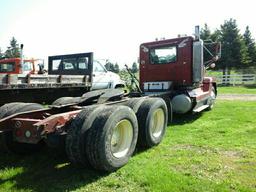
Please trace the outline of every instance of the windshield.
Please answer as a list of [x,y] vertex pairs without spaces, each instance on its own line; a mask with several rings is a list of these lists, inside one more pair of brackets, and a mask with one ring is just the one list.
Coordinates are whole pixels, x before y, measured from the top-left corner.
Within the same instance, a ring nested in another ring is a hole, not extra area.
[[170,47],[165,47],[155,48],[150,50],[150,55],[151,63],[154,64],[164,64],[174,62],[176,61],[177,51],[177,50],[175,46],[168,46]]
[[107,71],[103,65],[98,61],[94,60],[93,65],[93,72],[106,72]]
[[52,62],[52,70],[81,70],[88,69],[88,58],[86,57],[71,57],[71,58],[53,59]]
[[15,63],[13,62],[9,62],[11,63],[1,63],[0,66],[0,72],[14,72],[15,70]]
[[22,68],[23,71],[32,71],[33,69],[33,64],[31,62],[27,61],[23,63]]

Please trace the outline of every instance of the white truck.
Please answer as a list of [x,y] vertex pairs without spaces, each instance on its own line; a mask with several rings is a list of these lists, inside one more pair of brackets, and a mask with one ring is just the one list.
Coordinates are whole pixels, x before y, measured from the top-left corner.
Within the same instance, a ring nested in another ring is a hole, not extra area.
[[95,60],[94,59],[93,66],[93,70],[92,85],[91,90],[103,89],[112,88],[119,88],[124,87],[125,83],[121,79],[119,75],[110,71],[107,70],[99,61]]

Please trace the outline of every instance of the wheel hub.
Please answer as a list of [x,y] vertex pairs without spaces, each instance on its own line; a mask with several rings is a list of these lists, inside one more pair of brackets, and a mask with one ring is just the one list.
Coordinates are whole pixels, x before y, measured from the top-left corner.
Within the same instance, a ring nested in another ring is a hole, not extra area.
[[117,158],[120,158],[125,156],[128,152],[130,148],[132,142],[133,136],[133,129],[132,125],[130,121],[126,119],[124,119],[117,123],[118,124],[114,127],[111,138],[111,151],[113,156]]
[[165,120],[165,116],[164,112],[162,108],[160,108],[156,110],[153,114],[152,122],[150,123],[152,123],[151,126],[152,124],[150,131],[151,131],[151,135],[155,138],[156,138],[160,137],[164,128]]

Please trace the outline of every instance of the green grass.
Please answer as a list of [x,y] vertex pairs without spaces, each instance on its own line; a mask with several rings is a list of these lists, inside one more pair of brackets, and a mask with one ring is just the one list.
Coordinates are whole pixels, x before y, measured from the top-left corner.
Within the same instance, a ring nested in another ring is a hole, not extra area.
[[229,87],[218,87],[218,93],[221,94],[256,94],[256,87],[254,86],[247,87],[239,86],[231,86]]
[[13,155],[0,155],[0,191],[115,191],[136,191],[140,192],[147,191],[250,191],[256,191],[256,102],[228,101],[218,101],[215,107],[212,111],[195,115],[175,116],[173,124],[168,127],[165,138],[159,146],[146,150],[139,150],[131,159],[127,165],[115,172],[109,174],[101,173],[88,169],[74,166],[69,164],[63,152],[56,152],[50,149],[45,149],[40,153],[30,156],[25,157]]

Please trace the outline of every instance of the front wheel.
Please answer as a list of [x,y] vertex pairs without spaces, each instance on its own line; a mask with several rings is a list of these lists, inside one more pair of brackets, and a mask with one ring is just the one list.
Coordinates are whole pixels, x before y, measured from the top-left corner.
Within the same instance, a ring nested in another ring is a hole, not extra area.
[[208,103],[209,107],[208,105],[207,110],[211,110],[214,106],[216,98],[216,94],[215,89],[216,88],[212,87],[211,94],[210,93],[210,98],[208,99]]

